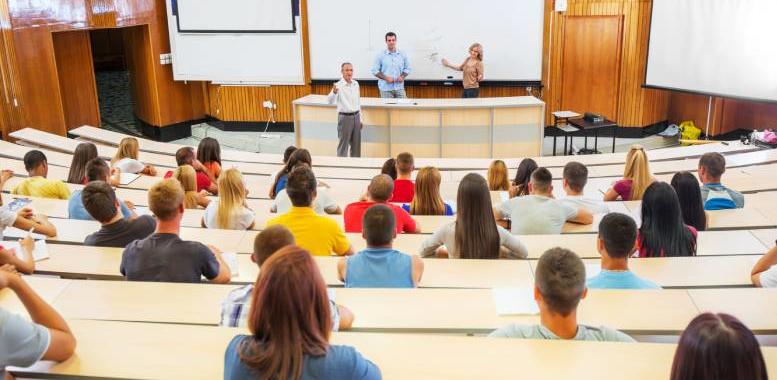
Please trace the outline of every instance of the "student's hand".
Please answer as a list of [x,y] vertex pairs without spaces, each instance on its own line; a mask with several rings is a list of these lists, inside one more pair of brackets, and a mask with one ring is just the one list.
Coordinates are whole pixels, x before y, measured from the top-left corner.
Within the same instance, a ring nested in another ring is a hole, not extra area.
[[332,93],[337,94],[339,90],[338,89],[336,83],[334,83],[332,89]]
[[442,59],[442,63],[444,66],[448,66],[450,65],[449,61],[445,58]]
[[196,170],[194,171],[202,171],[205,169],[203,165],[199,160],[195,159],[192,162],[191,166]]
[[136,207],[131,201],[127,200],[125,200],[124,203],[129,210],[135,210],[136,208]]
[[388,83],[394,83],[395,79],[393,77],[389,76],[385,76],[384,78],[385,78],[384,80]]
[[24,207],[17,211],[17,216],[23,218],[28,219],[32,219],[33,217],[33,212],[32,208],[28,207]]
[[201,189],[199,193],[198,194],[199,196],[203,198],[207,197],[209,193],[208,193],[206,189],[205,191],[204,188],[202,191]]
[[112,169],[111,167],[111,174],[109,175],[113,176],[120,175],[121,173],[121,169],[117,167],[113,167]]
[[222,251],[216,247],[212,245],[208,245],[209,249],[213,252],[214,255],[218,256],[222,254]]
[[11,286],[12,283],[20,277],[14,266],[10,264],[6,264],[0,267],[0,290]]
[[0,171],[0,182],[5,182],[13,176],[13,171],[11,170],[6,170],[8,169]]
[[41,224],[45,224],[48,223],[48,218],[46,215],[42,214],[34,214],[32,217],[33,220]]
[[34,241],[31,236],[26,236],[25,238],[20,240],[19,242],[21,247],[24,251],[26,254],[31,255],[34,249]]
[[147,164],[144,168],[144,172],[145,172],[150,176],[156,176],[157,174],[157,172],[154,166],[148,165]]

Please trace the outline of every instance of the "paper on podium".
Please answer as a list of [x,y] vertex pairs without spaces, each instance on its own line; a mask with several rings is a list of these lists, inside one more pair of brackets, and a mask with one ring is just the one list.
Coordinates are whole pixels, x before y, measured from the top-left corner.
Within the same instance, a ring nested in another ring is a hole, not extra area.
[[586,275],[586,279],[589,279],[597,275],[601,272],[601,266],[598,262],[594,264],[585,264]]
[[121,173],[120,176],[120,184],[123,185],[127,185],[131,183],[140,177],[140,175],[132,173]]
[[[33,258],[35,262],[47,259],[50,257],[47,249],[46,240],[36,240],[34,245],[33,252]],[[19,242],[17,241],[3,241],[2,246],[6,249],[11,250],[11,249],[15,250],[15,254],[19,259],[23,259],[23,251]]]
[[230,270],[232,278],[239,276],[239,267],[237,258],[237,254],[234,252],[222,252],[221,256],[224,261],[228,266]]
[[496,307],[497,314],[501,316],[506,315],[535,315],[539,313],[539,309],[533,297],[533,290],[528,287],[508,287],[504,288],[492,288],[493,299]]

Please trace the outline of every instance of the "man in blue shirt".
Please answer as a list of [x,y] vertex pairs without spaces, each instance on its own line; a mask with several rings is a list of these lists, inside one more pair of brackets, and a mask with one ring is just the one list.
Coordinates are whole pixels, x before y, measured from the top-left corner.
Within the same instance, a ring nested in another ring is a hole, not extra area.
[[599,226],[599,235],[597,241],[597,248],[601,256],[601,272],[597,275],[588,279],[587,288],[598,289],[661,289],[657,284],[639,277],[628,269],[628,259],[635,252],[637,245],[637,226],[633,219],[626,215],[618,213],[610,213],[603,218]]
[[381,98],[406,98],[404,86],[404,80],[410,73],[410,63],[408,57],[403,51],[397,50],[396,45],[397,37],[394,32],[388,32],[385,36],[387,49],[379,53],[375,59],[371,72],[374,76],[378,78],[378,85]]
[[710,152],[704,154],[699,161],[698,172],[699,178],[702,183],[701,192],[703,204],[705,210],[716,210],[740,208],[744,207],[745,197],[740,193],[726,187],[721,184],[721,179],[726,167],[726,162],[724,156],[716,152]]

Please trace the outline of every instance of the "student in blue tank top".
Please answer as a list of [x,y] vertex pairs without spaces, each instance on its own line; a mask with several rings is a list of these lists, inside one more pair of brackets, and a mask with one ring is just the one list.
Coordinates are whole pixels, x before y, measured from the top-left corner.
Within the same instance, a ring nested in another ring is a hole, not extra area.
[[237,335],[229,344],[225,353],[224,380],[253,379],[347,379],[378,380],[382,378],[379,368],[350,346],[334,345],[329,344],[332,325],[327,290],[319,269],[309,252],[297,246],[289,245],[274,253],[263,265],[257,280],[250,310],[252,314],[248,320],[248,328],[252,335]]
[[362,235],[367,243],[367,248],[351,257],[341,259],[338,263],[338,273],[341,280],[345,283],[345,287],[354,288],[413,288],[418,286],[423,272],[423,261],[417,256],[411,256],[398,251],[392,248],[392,244],[396,236],[396,222],[394,213],[387,205],[377,204],[367,209],[362,220]]
[[588,279],[587,288],[598,289],[661,289],[658,285],[648,280],[642,279],[628,269],[628,259],[635,251],[637,247],[637,229],[636,224],[632,218],[626,215],[618,213],[609,213],[600,221],[597,248],[601,256],[601,273]]

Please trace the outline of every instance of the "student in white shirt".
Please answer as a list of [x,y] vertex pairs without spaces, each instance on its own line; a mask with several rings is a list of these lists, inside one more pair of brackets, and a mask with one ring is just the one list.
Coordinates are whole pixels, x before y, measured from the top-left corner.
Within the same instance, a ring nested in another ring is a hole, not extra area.
[[361,133],[362,125],[360,119],[360,91],[358,82],[353,79],[353,67],[351,63],[346,62],[341,65],[342,79],[334,84],[328,96],[328,100],[330,104],[337,104],[338,118],[338,141],[337,155],[341,157],[347,157],[350,148],[350,157],[360,157],[361,153]]
[[594,214],[608,214],[610,211],[606,203],[599,199],[592,199],[584,197],[584,188],[587,183],[588,175],[587,167],[581,163],[572,161],[566,164],[563,171],[563,188],[567,196],[561,199],[562,203],[578,208],[582,207],[587,209]]

